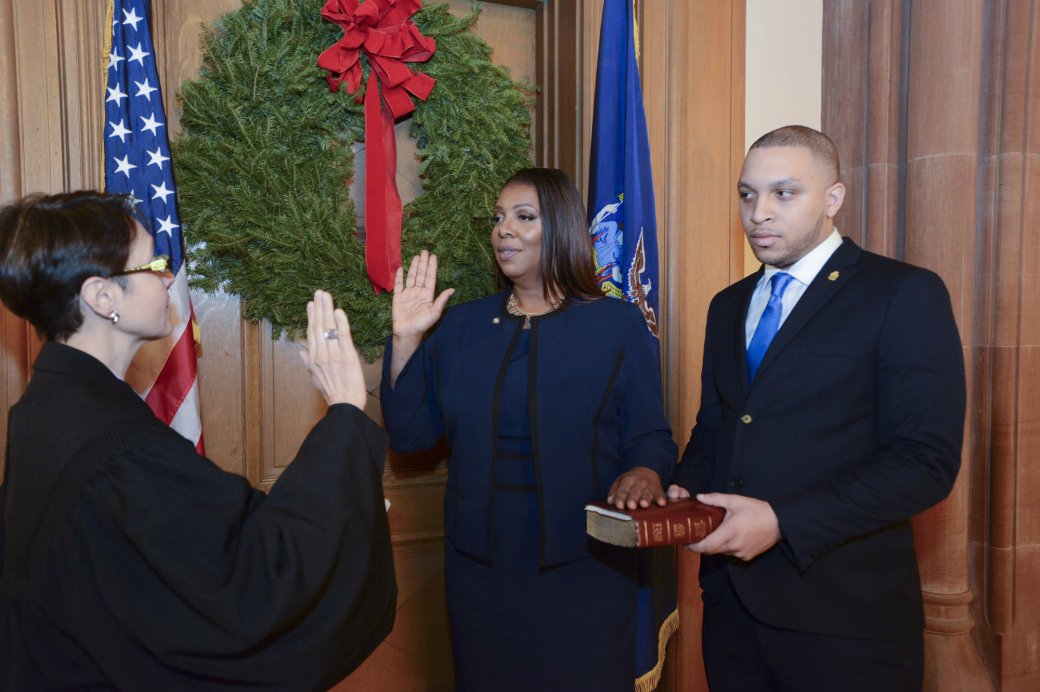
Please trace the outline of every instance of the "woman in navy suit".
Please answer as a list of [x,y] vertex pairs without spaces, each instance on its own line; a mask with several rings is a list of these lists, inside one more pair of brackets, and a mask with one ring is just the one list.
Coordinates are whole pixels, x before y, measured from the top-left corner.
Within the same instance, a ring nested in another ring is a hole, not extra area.
[[585,534],[584,504],[603,499],[628,508],[665,502],[660,479],[671,478],[677,450],[664,416],[657,355],[637,306],[603,297],[595,282],[593,253],[580,194],[563,172],[550,169],[525,169],[512,176],[501,191],[494,212],[491,240],[501,292],[445,310],[452,288],[435,295],[437,259],[424,252],[397,274],[393,305],[393,331],[384,362],[382,405],[392,445],[401,452],[430,448],[444,435],[452,448],[445,499],[446,577],[458,690],[632,690],[634,666],[635,553],[594,543]]

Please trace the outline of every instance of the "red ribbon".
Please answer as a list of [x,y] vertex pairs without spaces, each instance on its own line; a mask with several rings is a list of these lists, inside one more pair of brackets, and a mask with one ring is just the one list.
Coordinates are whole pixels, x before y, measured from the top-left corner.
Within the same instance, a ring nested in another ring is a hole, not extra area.
[[328,0],[322,10],[322,17],[341,26],[345,36],[318,57],[318,66],[330,70],[327,80],[333,92],[346,82],[348,93],[356,93],[362,78],[360,55],[364,53],[370,67],[365,100],[366,176],[365,219],[367,271],[376,291],[392,291],[396,269],[401,266],[401,237],[402,206],[396,183],[396,145],[394,121],[415,111],[411,95],[426,101],[436,81],[427,75],[415,72],[404,63],[427,61],[436,50],[435,40],[424,36],[410,19],[422,6],[422,0]]

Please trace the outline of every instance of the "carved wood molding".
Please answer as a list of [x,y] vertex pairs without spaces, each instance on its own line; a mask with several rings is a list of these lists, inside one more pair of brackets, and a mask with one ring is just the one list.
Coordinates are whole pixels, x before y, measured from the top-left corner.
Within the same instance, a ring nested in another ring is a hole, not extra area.
[[540,88],[537,97],[536,115],[532,133],[535,149],[535,160],[538,165],[563,169],[572,179],[580,190],[584,189],[583,152],[583,92],[591,91],[593,85],[584,83],[582,45],[582,10],[584,3],[578,0],[533,3],[537,18],[537,81]]

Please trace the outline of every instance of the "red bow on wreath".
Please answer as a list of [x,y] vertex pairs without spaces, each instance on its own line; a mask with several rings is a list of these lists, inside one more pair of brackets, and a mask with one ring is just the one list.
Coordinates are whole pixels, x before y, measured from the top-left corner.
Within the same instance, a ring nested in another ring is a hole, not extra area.
[[329,70],[328,82],[333,92],[345,81],[349,94],[357,91],[363,75],[359,56],[364,52],[370,68],[365,100],[366,181],[365,203],[366,267],[376,292],[392,290],[395,272],[401,265],[401,234],[402,206],[396,183],[396,146],[394,121],[413,112],[414,106],[410,94],[426,101],[436,81],[427,75],[415,72],[404,63],[427,61],[436,50],[435,40],[424,36],[410,19],[422,6],[422,0],[328,0],[322,10],[322,17],[341,26],[345,36],[318,57],[318,66]]

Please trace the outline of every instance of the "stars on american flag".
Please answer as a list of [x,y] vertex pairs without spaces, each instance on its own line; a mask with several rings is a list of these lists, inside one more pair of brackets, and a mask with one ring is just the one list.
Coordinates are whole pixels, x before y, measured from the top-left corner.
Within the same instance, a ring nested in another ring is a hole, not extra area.
[[163,126],[163,123],[156,121],[154,114],[153,114],[146,118],[142,116],[141,118],[142,124],[142,131],[150,132],[154,136],[157,132],[157,128]]
[[123,118],[117,123],[109,123],[113,130],[109,137],[119,137],[121,142],[125,143],[125,136],[132,133],[130,129],[126,129]]
[[163,156],[160,147],[158,147],[153,151],[148,151],[149,159],[148,165],[156,165],[161,171],[163,167],[163,162],[170,160],[169,157]]
[[121,107],[122,103],[122,99],[127,98],[127,94],[121,91],[119,83],[118,83],[113,87],[107,87],[108,96],[106,99],[106,103],[114,101],[116,102],[117,107]]
[[147,77],[143,82],[134,82],[138,89],[138,90],[135,96],[144,96],[150,103],[151,93],[157,91],[157,88],[151,86]]
[[164,233],[171,235],[180,226],[171,222],[173,220],[169,214],[165,219],[158,219],[160,226],[155,233]]
[[137,28],[137,23],[143,20],[143,17],[138,16],[136,13],[136,8],[132,8],[129,12],[124,9],[123,11],[124,17],[122,24],[131,26],[135,31]]
[[129,163],[129,156],[125,156],[121,159],[116,158],[115,161],[117,165],[116,173],[122,173],[128,177],[129,179],[131,170],[138,167],[134,164]]
[[139,42],[136,47],[132,46],[128,46],[131,54],[129,60],[132,62],[136,61],[139,65],[144,66],[144,59],[150,56],[151,54],[141,49],[141,45]]
[[167,188],[164,180],[160,185],[150,185],[154,192],[151,198],[152,200],[162,198],[163,205],[168,203],[168,197],[172,195],[174,191]]
[[137,208],[156,238],[156,252],[170,254],[175,273],[183,262],[180,226],[165,118],[153,46],[148,30],[147,5],[139,0],[124,0],[118,3],[113,22],[113,39],[107,67],[106,128],[105,144],[106,188],[110,191],[132,195],[137,202]]

